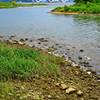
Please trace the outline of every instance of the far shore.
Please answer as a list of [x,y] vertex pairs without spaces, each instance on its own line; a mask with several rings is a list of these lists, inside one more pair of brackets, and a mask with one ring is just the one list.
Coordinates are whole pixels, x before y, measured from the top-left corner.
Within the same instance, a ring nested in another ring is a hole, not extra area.
[[100,17],[100,14],[95,14],[89,13],[85,13],[73,12],[64,12],[56,11],[52,11],[48,13],[50,13],[60,15],[79,15],[77,14],[86,15],[99,15]]
[[49,13],[56,14],[66,14],[70,15],[70,14],[74,15],[77,14],[81,14],[78,12],[63,12],[53,11],[55,12],[51,12]]

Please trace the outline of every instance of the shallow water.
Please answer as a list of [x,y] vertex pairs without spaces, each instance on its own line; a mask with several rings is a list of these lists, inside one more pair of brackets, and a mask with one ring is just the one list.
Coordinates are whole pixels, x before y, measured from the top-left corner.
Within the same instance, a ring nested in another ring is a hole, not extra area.
[[[99,72],[100,70],[100,16],[92,15],[57,15],[49,13],[48,12],[56,6],[59,6],[57,5],[50,5],[48,6],[37,7],[33,7],[27,8],[28,7],[22,8],[4,9],[0,9],[0,35],[8,36],[12,35],[16,35],[18,37],[28,37],[30,38],[35,37],[39,38],[40,37],[46,37],[57,41],[60,43],[67,44],[65,45],[70,45],[73,47],[75,47],[75,52],[77,52],[73,54],[73,58],[79,57],[77,56],[80,55],[83,57],[87,57],[91,58],[91,65],[95,66],[94,69],[95,70]],[[82,54],[78,53],[80,49],[83,49],[84,51]]]

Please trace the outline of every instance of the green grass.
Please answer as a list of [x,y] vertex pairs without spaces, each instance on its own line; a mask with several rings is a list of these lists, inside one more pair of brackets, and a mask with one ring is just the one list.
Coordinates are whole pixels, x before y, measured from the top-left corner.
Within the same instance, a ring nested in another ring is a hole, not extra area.
[[79,3],[81,4],[75,4],[70,6],[58,7],[57,7],[51,11],[64,12],[73,12],[86,13],[93,14],[91,13],[96,14],[100,14],[100,3],[89,3],[85,4]]
[[44,52],[42,52],[38,50],[34,50],[30,48],[25,47],[21,47],[17,48],[16,46],[14,47],[8,45],[4,43],[0,43],[0,79],[17,79],[15,78],[21,79],[25,79],[23,78],[27,79],[28,77],[28,79],[32,77],[36,74],[43,75],[54,75],[52,76],[60,75],[60,71],[58,62],[60,63],[62,60],[62,58],[56,57],[52,55],[50,55]]
[[26,3],[22,3],[10,2],[0,2],[0,8],[9,8],[22,7],[28,7],[37,6],[48,5],[44,3],[29,3],[31,4]]
[[13,8],[15,6],[10,2],[0,2],[0,8]]

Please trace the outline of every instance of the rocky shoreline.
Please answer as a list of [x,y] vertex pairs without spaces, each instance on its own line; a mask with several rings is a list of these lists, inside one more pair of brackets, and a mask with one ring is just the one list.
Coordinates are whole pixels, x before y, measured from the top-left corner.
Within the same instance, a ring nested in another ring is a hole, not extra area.
[[76,51],[76,47],[73,47],[69,45],[66,46],[65,44],[60,44],[58,43],[54,40],[52,40],[48,38],[19,38],[13,35],[11,36],[6,37],[4,36],[0,36],[0,41],[9,43],[14,44],[26,45],[32,48],[38,48],[48,52],[48,53],[53,54],[53,55],[62,57],[67,61],[73,64],[71,65],[75,67],[80,66],[80,68],[81,68],[86,71],[90,74],[92,73],[96,75],[97,74],[95,70],[92,69],[95,68],[91,65],[89,61],[91,61],[91,58],[86,56],[83,58],[80,54],[84,53],[85,51],[82,49],[78,49],[80,50],[76,52],[75,49]]
[[[28,80],[17,80],[19,79],[14,80],[10,80],[6,82],[0,83],[2,85],[3,91],[4,91],[6,87],[13,88],[14,90],[13,92],[9,92],[5,95],[0,95],[1,100],[2,99],[4,98],[8,98],[7,100],[13,99],[15,100],[19,99],[20,100],[26,99],[24,100],[99,100],[100,98],[100,76],[95,74],[97,73],[95,72],[87,69],[87,67],[82,66],[78,64],[74,61],[72,59],[69,55],[68,57],[68,52],[66,52],[67,51],[71,52],[70,51],[70,49],[63,44],[64,45],[59,44],[55,41],[51,40],[47,38],[41,38],[35,39],[37,38],[32,39],[26,38],[18,38],[15,36],[3,37],[5,36],[0,36],[1,43],[4,42],[6,42],[9,46],[22,47],[23,49],[24,45],[26,48],[27,46],[34,49],[40,49],[44,51],[42,52],[50,53],[51,56],[52,54],[58,57],[62,57],[65,59],[64,62],[59,62],[61,71],[62,72],[62,76],[60,78],[59,76],[55,78],[51,76],[43,76],[36,74],[32,79]],[[80,48],[79,52],[84,52],[84,50]],[[79,59],[82,60],[81,56]],[[74,46],[73,48],[75,48]],[[65,51],[66,53],[65,55]]]

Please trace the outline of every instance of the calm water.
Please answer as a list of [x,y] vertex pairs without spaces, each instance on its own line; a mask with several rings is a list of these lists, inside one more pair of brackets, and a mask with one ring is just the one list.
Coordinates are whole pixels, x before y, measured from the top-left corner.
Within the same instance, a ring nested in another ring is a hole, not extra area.
[[13,35],[11,34],[16,35],[19,37],[48,37],[52,39],[54,39],[61,42],[65,44],[69,44],[79,49],[84,49],[85,51],[85,55],[93,59],[92,63],[95,67],[96,70],[100,71],[100,16],[92,16],[72,15],[56,15],[49,13],[48,13],[51,9],[55,7],[55,5],[49,5],[51,6],[38,7],[26,8],[22,8],[4,9],[0,9],[0,35],[6,35],[4,36]]

